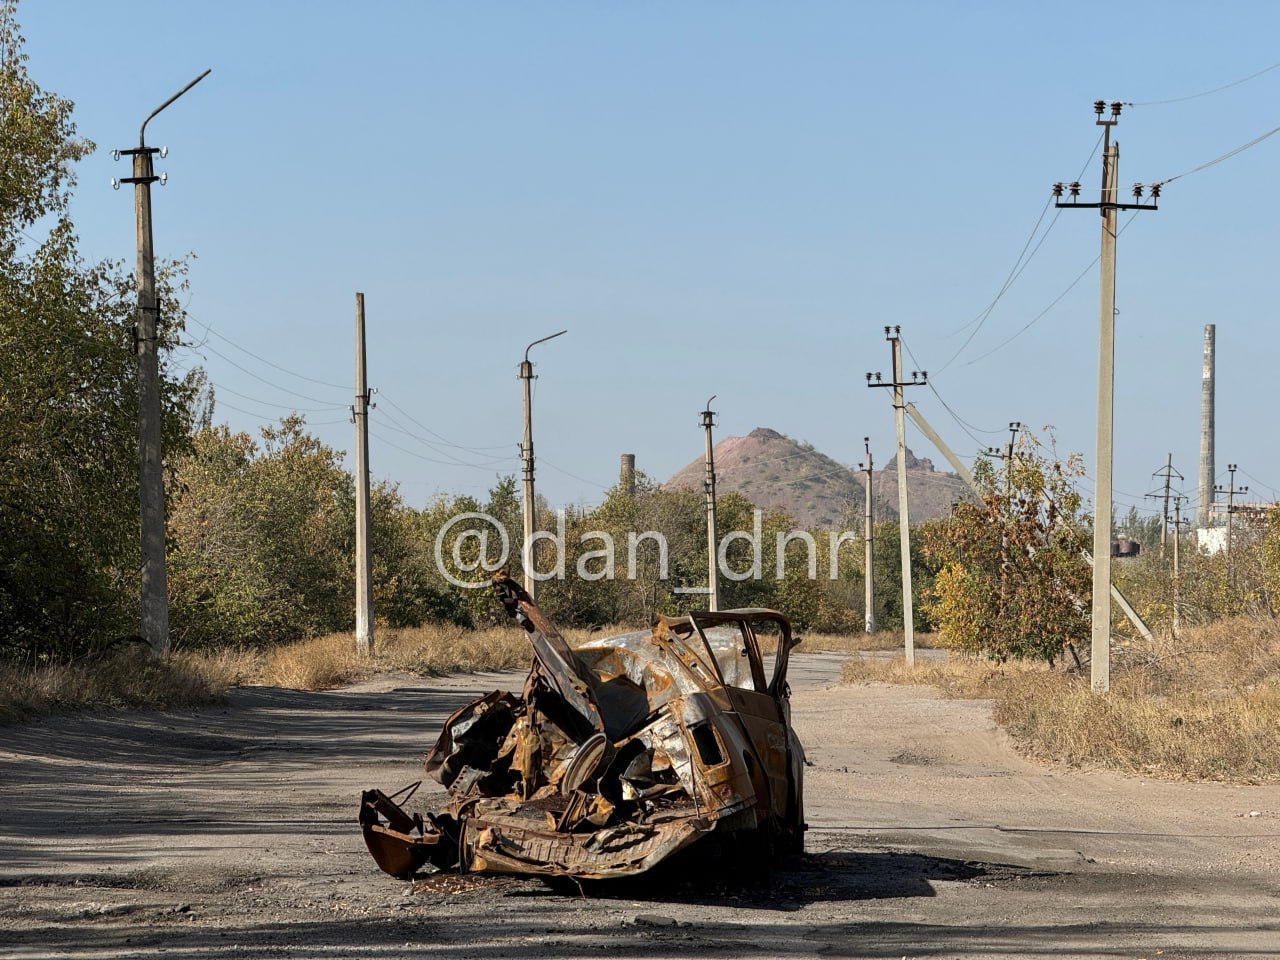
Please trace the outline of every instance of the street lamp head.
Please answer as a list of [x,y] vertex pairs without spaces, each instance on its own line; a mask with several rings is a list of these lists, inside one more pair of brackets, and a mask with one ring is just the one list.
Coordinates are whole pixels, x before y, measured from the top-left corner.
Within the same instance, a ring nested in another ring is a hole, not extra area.
[[202,80],[211,72],[211,68],[206,70],[194,79],[154,110],[143,122],[140,128],[139,141],[139,147],[145,147],[145,130],[148,122]]
[[526,347],[525,356],[525,362],[529,363],[529,352],[533,346],[543,343],[561,336],[567,333],[567,329],[534,341]]

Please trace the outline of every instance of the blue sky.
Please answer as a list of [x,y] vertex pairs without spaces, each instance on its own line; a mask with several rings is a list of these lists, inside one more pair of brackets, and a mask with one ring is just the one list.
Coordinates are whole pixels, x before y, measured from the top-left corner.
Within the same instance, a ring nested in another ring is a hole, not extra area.
[[[697,411],[714,392],[721,438],[767,425],[853,464],[869,434],[878,463],[892,455],[893,419],[886,391],[865,389],[864,372],[890,369],[883,325],[896,324],[937,387],[910,397],[962,455],[1003,441],[1008,420],[1058,427],[1060,449],[1082,451],[1093,473],[1098,281],[1095,267],[1044,318],[992,353],[1061,294],[1099,253],[1097,214],[1064,210],[1022,273],[959,356],[943,369],[1008,276],[1056,181],[1076,178],[1095,145],[1094,99],[1132,101],[1118,127],[1121,185],[1175,176],[1280,125],[1280,68],[1208,96],[1158,105],[1230,83],[1280,61],[1280,4],[1188,3],[661,2],[240,2],[24,0],[18,8],[35,79],[76,102],[78,129],[100,147],[82,166],[74,211],[87,258],[133,257],[132,198],[108,182],[127,173],[109,150],[133,145],[141,118],[207,66],[214,73],[151,124],[149,142],[171,148],[155,198],[156,251],[167,257],[193,252],[190,334],[208,346],[174,356],[179,365],[202,363],[219,389],[220,418],[246,431],[300,406],[322,440],[349,451],[354,292],[367,295],[374,475],[398,483],[411,504],[444,492],[484,493],[498,473],[517,472],[521,409],[516,369],[526,343],[565,327],[569,335],[535,349],[538,489],[554,503],[598,501],[625,451],[660,479],[702,453]],[[1218,324],[1218,469],[1271,499],[1280,485],[1280,457],[1269,430],[1280,341],[1275,321],[1279,135],[1229,161],[1166,186],[1159,212],[1139,214],[1119,240],[1115,484],[1118,511],[1142,501],[1169,452],[1195,497],[1203,324]],[[908,445],[942,463],[910,427]],[[1081,180],[1096,193],[1097,157]]]

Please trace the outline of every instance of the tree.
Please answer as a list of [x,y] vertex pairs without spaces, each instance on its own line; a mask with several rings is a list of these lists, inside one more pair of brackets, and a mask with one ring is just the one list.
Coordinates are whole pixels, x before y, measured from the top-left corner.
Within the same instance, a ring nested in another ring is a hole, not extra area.
[[1086,519],[1081,512],[1081,499],[1071,480],[1082,473],[1078,456],[1061,463],[1052,450],[1052,433],[1047,449],[1025,435],[1001,474],[985,459],[979,461],[973,474],[982,490],[980,502],[958,501],[949,518],[922,529],[924,555],[940,566],[935,581],[926,594],[926,605],[945,643],[1001,662],[1011,659],[1042,659],[1052,665],[1062,654],[1065,646],[1080,643],[1090,635],[1090,573],[1082,554],[1086,544]]
[[[44,91],[28,76],[14,0],[0,0],[0,627],[0,642],[9,653],[44,657],[73,655],[113,636],[135,630],[138,563],[137,396],[133,343],[132,279],[117,261],[88,265],[79,256],[69,212],[74,163],[92,151],[93,144],[76,136],[70,101]],[[190,387],[162,368],[163,432],[166,448],[180,447],[187,434]],[[164,346],[172,345],[183,329],[182,311],[170,309],[159,332]],[[161,301],[171,309],[182,274],[180,265],[162,276]]]

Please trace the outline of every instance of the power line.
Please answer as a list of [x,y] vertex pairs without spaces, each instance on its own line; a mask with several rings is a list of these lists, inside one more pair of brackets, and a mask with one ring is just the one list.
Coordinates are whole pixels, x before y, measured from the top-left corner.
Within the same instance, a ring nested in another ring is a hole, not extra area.
[[504,462],[518,459],[513,453],[506,456],[486,457],[487,463],[479,463],[463,460],[451,454],[441,450],[422,437],[406,429],[391,417],[383,413],[391,421],[383,424],[386,428],[422,443],[438,456],[450,458],[444,462],[455,465],[482,468],[488,468]]
[[[1092,260],[1051,303],[1016,332],[986,352],[967,362],[963,366],[970,366],[988,357],[997,352],[1019,337],[1057,306],[1085,276],[1089,274],[1102,258],[1100,254]],[[1135,211],[1117,233],[1117,237],[1122,234],[1130,226],[1137,215]]]
[[490,450],[507,449],[512,445],[507,443],[485,446],[469,446],[456,443],[428,427],[380,390],[379,399],[388,404],[415,425],[437,439],[438,444],[474,453],[483,453]]
[[1214,94],[1250,81],[1280,67],[1280,61],[1243,78],[1197,93],[1181,97],[1160,100],[1140,102],[1127,102],[1126,106],[1135,107],[1162,105],[1185,102]]
[[610,489],[610,485],[605,485],[573,473],[549,461],[543,456],[539,455],[538,463],[548,466],[561,473],[572,478],[604,490]]
[[[233,405],[215,397],[215,408],[224,407],[254,418],[265,423],[277,423],[281,418],[275,415],[268,415]],[[318,421],[307,421],[303,418],[307,426],[322,426],[350,422],[347,417],[334,420]]]
[[1177,175],[1158,181],[1150,186],[1158,187],[1202,171],[1234,157],[1266,140],[1280,131],[1280,127],[1277,127],[1242,145],[1237,147],[1218,157]]
[[[973,320],[952,332],[957,333],[971,325],[978,324],[951,357],[938,369],[939,373],[946,370],[968,346],[985,323],[1003,296],[1022,274],[1038,252],[1056,223],[1061,211],[1057,211],[1050,223],[1028,257],[1027,252],[1053,200],[1052,196],[1045,204],[1017,259],[1004,283],[991,303]],[[1080,174],[1076,179],[1083,177],[1104,138],[1100,135],[1083,166]]]
[[322,380],[298,373],[263,357],[244,347],[235,341],[213,329],[209,324],[197,319],[188,317],[205,329],[207,333],[220,339],[244,353],[273,368],[296,378],[320,385],[351,391],[354,387],[350,384],[338,384]]
[[[987,430],[969,423],[959,416],[941,396],[932,380],[926,380],[926,385],[928,385],[935,396],[961,428],[981,448],[987,445],[971,431],[973,430],[983,433],[994,434],[1002,434],[1004,430]],[[913,364],[919,366],[919,362],[903,337],[903,344],[912,360]]]
[[1280,495],[1280,490],[1263,481],[1262,481],[1242,469],[1239,471],[1246,477],[1262,487],[1266,488],[1268,490],[1274,495]]
[[201,350],[208,350],[228,363],[255,379],[280,391],[314,403],[329,404],[329,400],[304,394],[281,385],[258,374],[219,351],[207,343],[198,349],[193,347],[181,347],[207,361]]
[[435,459],[398,444],[370,429],[370,435],[386,445],[416,458],[432,464],[450,466],[462,466],[487,471],[491,471],[495,469],[492,465],[473,464],[460,461],[449,462]]
[[342,409],[348,405],[340,404],[328,404],[322,407],[304,408],[289,404],[283,404],[258,398],[240,392],[210,380],[208,382],[217,390],[226,392],[258,404],[292,410],[296,412],[331,412],[336,409]]

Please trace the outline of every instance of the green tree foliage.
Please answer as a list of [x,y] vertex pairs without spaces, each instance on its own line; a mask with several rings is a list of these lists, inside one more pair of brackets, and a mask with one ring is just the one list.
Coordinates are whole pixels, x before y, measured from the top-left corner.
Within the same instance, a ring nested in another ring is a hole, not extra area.
[[[101,640],[135,630],[138,538],[136,391],[132,325],[132,281],[120,263],[85,264],[79,256],[68,208],[74,180],[73,164],[93,150],[93,144],[76,136],[71,102],[41,89],[28,75],[14,1],[0,2],[0,642],[7,653],[46,656],[74,654]],[[163,441],[172,449],[186,437],[189,387],[164,369],[161,386],[166,412]],[[170,309],[160,329],[164,345],[171,345],[184,328],[181,312]],[[181,270],[170,269],[160,294],[166,308],[174,304],[173,283],[182,283]]]
[[[342,455],[307,433],[302,418],[295,415],[262,429],[260,441],[221,426],[197,432],[190,451],[176,460],[178,488],[170,514],[170,582],[172,630],[177,644],[270,643],[353,628],[354,614],[354,480],[342,467]],[[375,614],[384,625],[405,626],[436,620],[463,620],[467,612],[433,570],[429,545],[424,545],[422,516],[405,505],[394,487],[376,483],[371,490],[371,550]]]
[[998,474],[988,461],[980,460],[974,474],[982,490],[981,500],[956,502],[948,519],[926,526],[923,538],[924,554],[939,565],[937,576],[927,595],[928,608],[945,643],[1001,662],[1011,659],[1041,659],[1052,665],[1062,654],[1066,644],[1080,644],[1089,634],[1091,576],[1081,551],[1086,547],[1085,518],[1072,479],[1081,472],[1076,456],[1063,463],[1024,436],[1016,455]]

